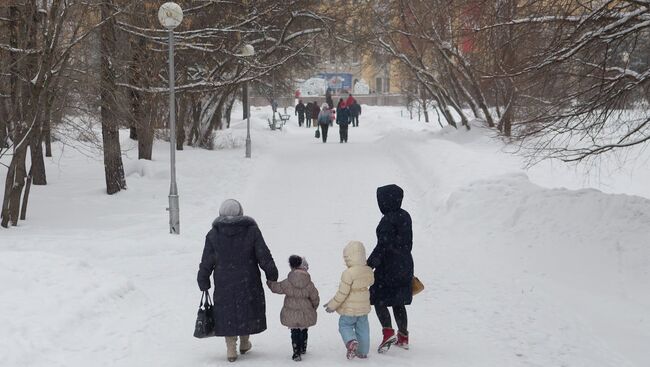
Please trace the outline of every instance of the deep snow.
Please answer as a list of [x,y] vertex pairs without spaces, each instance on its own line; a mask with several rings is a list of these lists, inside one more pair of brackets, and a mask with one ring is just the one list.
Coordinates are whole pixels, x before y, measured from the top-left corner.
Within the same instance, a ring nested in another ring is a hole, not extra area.
[[[323,144],[313,138],[313,129],[297,128],[295,116],[283,131],[269,131],[266,121],[270,108],[253,110],[253,160],[243,158],[244,123],[238,122],[216,139],[220,149],[212,151],[188,148],[177,154],[181,210],[181,236],[167,234],[168,143],[156,142],[153,161],[137,161],[136,145],[123,136],[128,190],[111,197],[104,195],[102,161],[55,143],[55,157],[47,161],[49,186],[32,188],[28,218],[19,228],[0,231],[0,366],[225,366],[225,343],[218,337],[200,341],[191,336],[200,295],[195,279],[204,237],[224,198],[239,198],[246,213],[257,219],[283,277],[288,272],[287,257],[294,253],[308,257],[312,277],[324,302],[334,295],[343,266],[342,249],[350,239],[362,240],[369,252],[374,245],[374,229],[380,218],[375,199],[375,187],[394,182],[405,188],[404,206],[413,216],[416,273],[427,286],[409,309],[412,350],[394,350],[356,363],[377,366],[389,364],[459,366],[646,366],[650,364],[650,248],[647,241],[650,224],[650,188],[640,180],[650,177],[650,169],[643,159],[630,163],[632,170],[597,179],[548,162],[524,171],[518,158],[504,153],[499,142],[485,130],[456,131],[401,118],[399,108],[364,106],[360,128],[350,128],[350,144],[339,144],[337,128],[330,129],[330,143]],[[254,350],[236,362],[243,365],[268,366],[290,364],[289,332],[278,322],[282,297],[267,293],[269,331],[253,337]],[[302,364],[325,366],[348,364],[337,330],[337,317],[319,311],[319,324],[310,331],[309,351]],[[380,327],[374,314],[370,315],[373,346],[380,339]]]

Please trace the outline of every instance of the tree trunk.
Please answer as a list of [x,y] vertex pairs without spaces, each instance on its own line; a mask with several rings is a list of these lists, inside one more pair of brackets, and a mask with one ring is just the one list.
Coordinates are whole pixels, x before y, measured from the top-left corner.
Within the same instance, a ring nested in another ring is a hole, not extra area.
[[420,102],[423,109],[423,111],[426,123],[429,123],[429,116],[427,108],[427,100],[425,92],[423,89],[420,89]]
[[427,108],[427,103],[425,99],[423,102],[423,112],[425,120],[425,123],[429,123],[429,116]]
[[[135,90],[130,90],[131,111],[131,115],[129,127],[129,138],[132,140],[138,140],[138,133],[137,128],[138,124],[138,120],[141,115],[140,113],[141,109],[139,92]],[[136,83],[132,85],[137,85]]]
[[26,218],[26,214],[28,203],[32,182],[32,172],[30,168],[30,171],[27,177],[24,195],[23,196],[22,205],[20,213],[20,220],[25,220]]
[[212,136],[214,129],[219,127],[223,114],[223,108],[226,97],[226,93],[220,97],[215,111],[211,118],[210,122],[208,126],[201,139],[200,146],[207,149],[212,149],[211,143],[212,141]]
[[6,104],[4,100],[0,98],[0,152],[3,148],[7,148],[8,126],[9,114],[6,108]]
[[211,145],[212,139],[213,130],[218,128],[222,123],[223,112],[223,108],[227,98],[231,91],[232,90],[226,90],[219,97],[218,103],[213,115],[210,119],[210,121],[206,130],[202,135],[199,145],[207,149],[212,149]]
[[[132,67],[130,68],[129,79],[131,84],[135,86],[140,86],[142,77],[141,53],[145,51],[145,41],[143,38],[139,38],[138,42],[131,41],[132,63]],[[130,95],[131,108],[130,131],[130,139],[134,140],[138,140],[138,128],[140,121],[143,117],[142,111],[143,109],[141,96],[140,92],[132,88],[129,93]]]
[[[27,175],[25,162],[27,151],[27,144],[21,144],[15,152],[10,163],[5,183],[5,188],[0,225],[6,229],[10,223],[15,227],[18,223],[20,210],[22,190],[25,184],[25,180]],[[22,134],[17,134],[16,138],[19,140],[23,137]]]
[[155,117],[152,113],[147,116],[143,116],[138,122],[138,159],[152,160],[152,154],[154,137],[153,120]]
[[230,128],[231,120],[232,109],[235,101],[235,94],[234,94],[229,98],[225,113],[226,125],[227,128]]
[[50,123],[51,125],[51,120],[47,119],[46,124],[43,128],[43,138],[45,145],[45,156],[48,157],[52,157],[51,140],[51,130]]
[[102,25],[101,34],[101,109],[102,131],[106,185],[108,194],[114,194],[126,188],[126,184],[121,154],[118,125],[116,115],[116,104],[115,95],[116,91],[114,71],[110,57],[115,53],[115,46],[114,20],[108,20],[112,14],[112,0],[107,0],[101,4],[101,15],[102,19],[107,21]]
[[194,145],[199,138],[200,134],[200,122],[202,106],[201,100],[197,98],[191,102],[192,112],[192,124],[189,135],[187,145]]
[[[505,136],[510,137],[511,133],[512,123],[514,118],[516,98],[516,87],[513,78],[507,76],[504,81],[505,85],[505,99],[506,105],[501,119],[499,123],[499,129]],[[510,73],[514,68],[516,64],[516,53],[513,47],[513,37],[514,31],[512,26],[507,26],[503,38],[503,68],[506,73]],[[515,17],[517,3],[513,0],[508,0],[504,5],[504,18],[510,20]]]
[[42,140],[41,134],[36,131],[31,139],[30,146],[30,155],[31,161],[30,176],[32,179],[34,185],[46,185],[47,183],[44,159],[43,157]]

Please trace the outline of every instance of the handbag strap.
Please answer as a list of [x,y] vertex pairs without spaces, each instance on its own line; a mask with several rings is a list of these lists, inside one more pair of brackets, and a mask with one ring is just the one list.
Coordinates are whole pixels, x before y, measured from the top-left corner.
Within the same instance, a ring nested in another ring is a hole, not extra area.
[[[210,306],[212,306],[212,301],[209,294],[209,291],[204,291],[205,298],[205,302],[203,305],[206,309]],[[201,299],[202,301],[203,304],[203,294]]]

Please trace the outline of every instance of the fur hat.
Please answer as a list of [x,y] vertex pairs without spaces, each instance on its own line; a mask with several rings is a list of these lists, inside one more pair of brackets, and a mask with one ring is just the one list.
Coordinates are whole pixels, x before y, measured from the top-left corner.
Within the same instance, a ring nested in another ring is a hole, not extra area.
[[299,269],[304,270],[308,270],[309,266],[305,258],[297,255],[291,255],[289,258],[289,264],[292,270]]

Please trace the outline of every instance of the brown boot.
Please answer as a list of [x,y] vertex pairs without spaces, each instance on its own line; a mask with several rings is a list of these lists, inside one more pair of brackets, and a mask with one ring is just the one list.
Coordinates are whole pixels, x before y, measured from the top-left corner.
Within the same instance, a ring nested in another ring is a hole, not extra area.
[[250,341],[249,335],[243,335],[245,336],[240,336],[240,352],[242,355],[246,353],[251,350],[252,346],[252,344]]
[[236,361],[237,357],[237,337],[235,336],[226,336],[225,339],[227,347],[227,361],[232,362]]

